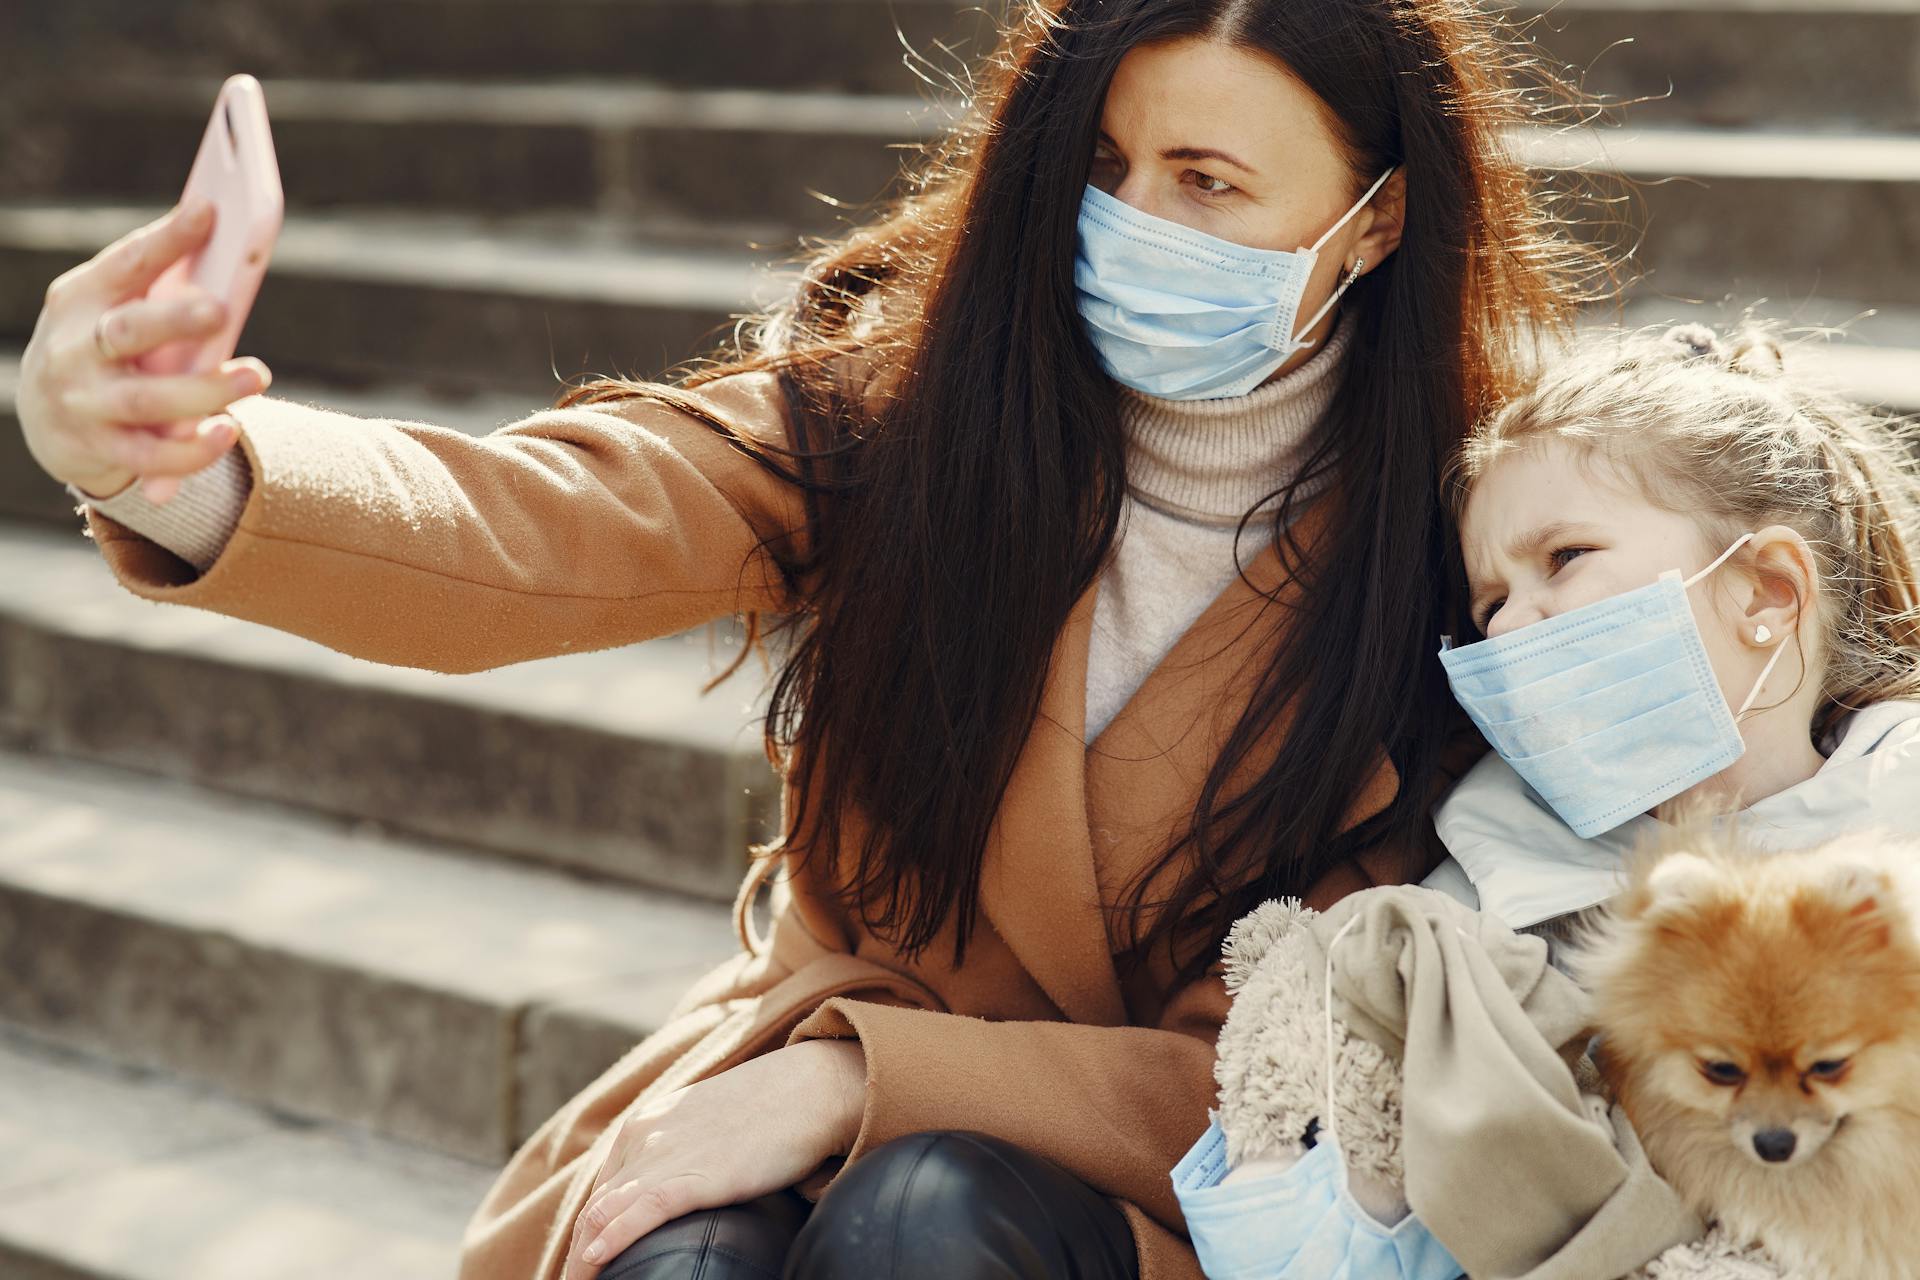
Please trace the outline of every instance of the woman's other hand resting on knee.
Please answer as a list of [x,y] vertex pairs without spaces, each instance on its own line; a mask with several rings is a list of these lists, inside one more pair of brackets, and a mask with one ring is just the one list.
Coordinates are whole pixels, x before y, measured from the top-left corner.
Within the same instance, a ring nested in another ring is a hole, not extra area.
[[708,1079],[667,1094],[626,1117],[575,1227],[566,1262],[565,1280],[592,1280],[604,1263],[664,1223],[693,1211],[740,1203],[802,1181],[825,1160],[852,1150],[864,1111],[865,1057],[858,1040],[811,1040],[756,1057]]

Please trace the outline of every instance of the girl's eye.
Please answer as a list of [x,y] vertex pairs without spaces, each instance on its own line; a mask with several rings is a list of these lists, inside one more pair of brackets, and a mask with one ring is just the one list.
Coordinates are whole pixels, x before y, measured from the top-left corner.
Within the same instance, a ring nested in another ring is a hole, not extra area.
[[1553,570],[1557,572],[1573,560],[1591,550],[1593,548],[1574,546],[1557,549],[1548,557]]
[[1198,171],[1190,170],[1186,171],[1193,176],[1196,188],[1208,195],[1222,195],[1232,192],[1238,189],[1223,181]]

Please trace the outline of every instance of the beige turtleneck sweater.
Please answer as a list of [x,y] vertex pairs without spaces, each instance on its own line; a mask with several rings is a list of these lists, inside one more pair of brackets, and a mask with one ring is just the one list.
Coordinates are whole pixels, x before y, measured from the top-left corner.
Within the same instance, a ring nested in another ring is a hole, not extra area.
[[[1322,350],[1298,369],[1243,396],[1214,400],[1164,400],[1122,388],[1121,412],[1128,440],[1128,496],[1123,508],[1121,532],[1101,582],[1090,644],[1086,740],[1096,738],[1177,640],[1274,533],[1271,518],[1255,518],[1236,542],[1236,528],[1245,512],[1288,484],[1311,450],[1315,428],[1337,391],[1351,330],[1342,320]],[[236,447],[204,470],[184,478],[176,495],[165,504],[151,503],[134,483],[109,498],[94,498],[68,485],[70,495],[169,550],[202,572],[214,563],[239,521],[252,484],[245,453]]]
[[[1277,499],[1262,503],[1290,483],[1313,450],[1316,428],[1338,389],[1352,328],[1343,318],[1320,351],[1294,371],[1243,396],[1210,400],[1165,400],[1122,388],[1122,418],[1128,434],[1128,490],[1120,536],[1099,587],[1089,654],[1086,741],[1093,741],[1172,647],[1247,562],[1272,540]],[[1293,516],[1324,483],[1323,475],[1294,495]],[[1241,518],[1258,503],[1261,511],[1235,539]]]

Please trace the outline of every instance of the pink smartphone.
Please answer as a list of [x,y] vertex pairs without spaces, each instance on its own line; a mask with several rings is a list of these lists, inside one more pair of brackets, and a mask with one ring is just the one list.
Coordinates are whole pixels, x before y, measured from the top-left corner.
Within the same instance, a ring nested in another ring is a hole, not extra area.
[[162,299],[185,294],[194,286],[222,299],[229,310],[224,329],[203,339],[172,341],[136,359],[136,367],[153,374],[210,372],[232,356],[262,282],[283,219],[284,199],[261,86],[255,77],[243,73],[230,76],[221,87],[181,197],[183,204],[202,197],[213,201],[215,221],[210,235],[197,251],[172,264],[148,289],[147,298]]

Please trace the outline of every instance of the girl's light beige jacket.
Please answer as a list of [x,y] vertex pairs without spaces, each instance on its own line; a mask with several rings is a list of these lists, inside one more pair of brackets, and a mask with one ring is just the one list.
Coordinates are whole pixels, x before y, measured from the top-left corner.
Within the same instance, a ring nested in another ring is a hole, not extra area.
[[[986,1131],[1049,1157],[1124,1205],[1147,1280],[1198,1277],[1168,1173],[1208,1124],[1215,1039],[1229,1003],[1219,976],[1179,987],[1165,970],[1121,981],[1113,961],[1105,909],[1184,824],[1285,612],[1237,579],[1211,605],[1093,744],[1082,743],[1093,590],[1075,608],[1054,652],[1042,706],[995,822],[982,880],[983,924],[959,970],[941,943],[910,963],[834,904],[815,857],[776,896],[771,938],[703,979],[670,1020],[548,1120],[514,1156],[468,1224],[460,1280],[558,1280],[572,1229],[624,1114],[642,1097],[687,1084],[800,1037],[859,1037],[870,1074],[863,1122],[853,1156],[900,1134],[946,1128]],[[236,533],[206,574],[89,508],[89,529],[117,580],[137,594],[266,624],[372,661],[455,673],[638,642],[746,610],[780,611],[791,603],[768,550],[805,528],[799,494],[689,415],[640,400],[536,412],[482,438],[421,423],[367,420],[256,396],[233,406],[254,482]],[[746,372],[707,385],[699,398],[747,436],[785,442],[784,404],[771,375]],[[1316,906],[1369,883],[1416,880],[1439,856],[1426,846],[1384,854],[1326,877],[1308,898]],[[1377,812],[1393,797],[1397,777],[1385,757],[1351,802],[1350,823]],[[1272,545],[1249,565],[1248,578],[1287,601],[1290,585]],[[1335,499],[1311,506],[1294,531],[1310,540]]]

